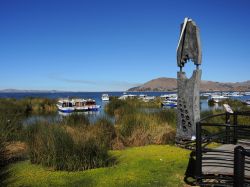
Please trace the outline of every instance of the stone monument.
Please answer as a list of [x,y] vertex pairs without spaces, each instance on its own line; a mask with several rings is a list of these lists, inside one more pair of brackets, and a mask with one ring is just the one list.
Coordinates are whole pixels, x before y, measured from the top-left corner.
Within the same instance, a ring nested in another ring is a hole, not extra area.
[[[181,29],[180,36],[177,49],[177,64],[180,70],[177,74],[178,97],[177,104],[177,125],[176,142],[179,143],[185,141],[194,139],[196,135],[196,124],[200,119],[200,87],[201,75],[202,71],[198,68],[201,64],[201,46],[200,42],[199,29],[196,25],[195,22],[188,18],[185,18],[183,23],[181,25]],[[193,72],[192,76],[188,79],[185,72],[183,70],[184,66],[188,61],[192,61],[197,66]]]

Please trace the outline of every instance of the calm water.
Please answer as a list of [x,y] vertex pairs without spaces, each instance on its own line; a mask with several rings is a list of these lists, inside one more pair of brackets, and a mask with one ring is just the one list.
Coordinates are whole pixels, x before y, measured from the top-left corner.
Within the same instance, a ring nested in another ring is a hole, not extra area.
[[[12,98],[21,99],[27,97],[35,97],[50,98],[54,99],[61,98],[73,97],[86,98],[84,99],[90,98],[96,100],[96,103],[101,106],[101,109],[97,112],[86,112],[86,113],[89,117],[91,121],[95,121],[98,117],[105,116],[104,109],[104,108],[107,103],[107,101],[105,102],[101,100],[101,97],[103,93],[108,93],[110,97],[111,96],[119,96],[123,95],[123,92],[60,92],[52,93],[54,92],[50,92],[46,93],[0,93],[0,98]],[[125,92],[128,94],[133,94],[137,95],[144,94],[150,96],[159,96],[165,94],[174,93],[172,92]],[[202,99],[204,100],[201,100],[201,109],[202,111],[207,110],[212,110],[217,108],[221,108],[220,106],[216,105],[212,107],[208,106],[208,103],[206,99]],[[32,118],[27,120],[35,121],[34,120],[34,118],[37,119],[41,120],[51,118],[48,116],[35,116]],[[236,98],[237,99],[243,100],[250,99],[250,96],[245,96]],[[56,119],[60,119],[60,115],[56,115]],[[50,117],[54,120],[55,116]]]
[[[99,112],[99,114],[102,114],[103,113],[103,109],[105,105],[107,102],[102,101],[101,98],[102,94],[104,93],[108,93],[110,97],[111,96],[119,96],[123,95],[124,92],[65,92],[55,93],[49,92],[47,93],[0,93],[0,98],[12,98],[21,99],[27,97],[35,97],[50,98],[55,99],[59,98],[76,97],[83,98],[87,99],[90,98],[95,100],[97,104],[101,106],[101,108]],[[125,92],[128,94],[134,94],[136,95],[145,94],[149,96],[159,96],[165,94],[174,93],[172,92],[129,92]]]

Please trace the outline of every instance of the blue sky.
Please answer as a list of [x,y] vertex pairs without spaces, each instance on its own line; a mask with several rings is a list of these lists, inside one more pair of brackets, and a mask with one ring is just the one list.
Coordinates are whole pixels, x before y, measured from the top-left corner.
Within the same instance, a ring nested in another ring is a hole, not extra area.
[[[202,79],[207,80],[227,82],[235,82],[249,80],[250,60],[250,26],[249,22],[250,14],[250,0],[196,0],[112,0],[18,0],[0,0],[0,61],[1,67],[0,80],[0,89],[12,88],[19,89],[59,90],[80,91],[121,91],[158,77],[175,77],[178,70],[176,63],[176,49],[179,37],[180,24],[185,17],[190,17],[196,22],[200,29],[203,55],[202,66]],[[195,67],[190,62],[184,70],[190,74]]]

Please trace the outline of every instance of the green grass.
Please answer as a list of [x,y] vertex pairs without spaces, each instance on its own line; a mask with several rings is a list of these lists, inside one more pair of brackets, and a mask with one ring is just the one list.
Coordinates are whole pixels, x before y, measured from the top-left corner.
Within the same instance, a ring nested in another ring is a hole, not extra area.
[[25,161],[14,164],[11,166],[12,176],[9,180],[13,183],[9,186],[101,186],[99,187],[108,186],[172,186],[183,186],[184,184],[183,179],[189,156],[190,151],[173,146],[165,145],[152,145],[148,146],[130,148],[120,151],[111,151],[110,153],[118,158],[118,164],[112,167],[93,169],[85,171],[72,172],[60,171],[53,171],[48,168],[43,167],[39,165],[32,165],[29,161]]

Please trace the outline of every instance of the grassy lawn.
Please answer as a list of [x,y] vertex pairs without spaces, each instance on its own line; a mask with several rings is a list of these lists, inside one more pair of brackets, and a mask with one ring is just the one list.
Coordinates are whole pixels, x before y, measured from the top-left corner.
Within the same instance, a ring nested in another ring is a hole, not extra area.
[[111,154],[116,156],[118,159],[118,164],[112,167],[93,169],[86,171],[73,172],[57,171],[53,171],[48,168],[45,168],[39,165],[33,165],[28,161],[23,161],[12,165],[11,168],[12,173],[11,186],[172,186],[184,186],[183,177],[188,161],[189,151],[174,146],[164,145],[152,145],[149,146],[129,148],[121,151],[111,151]]

